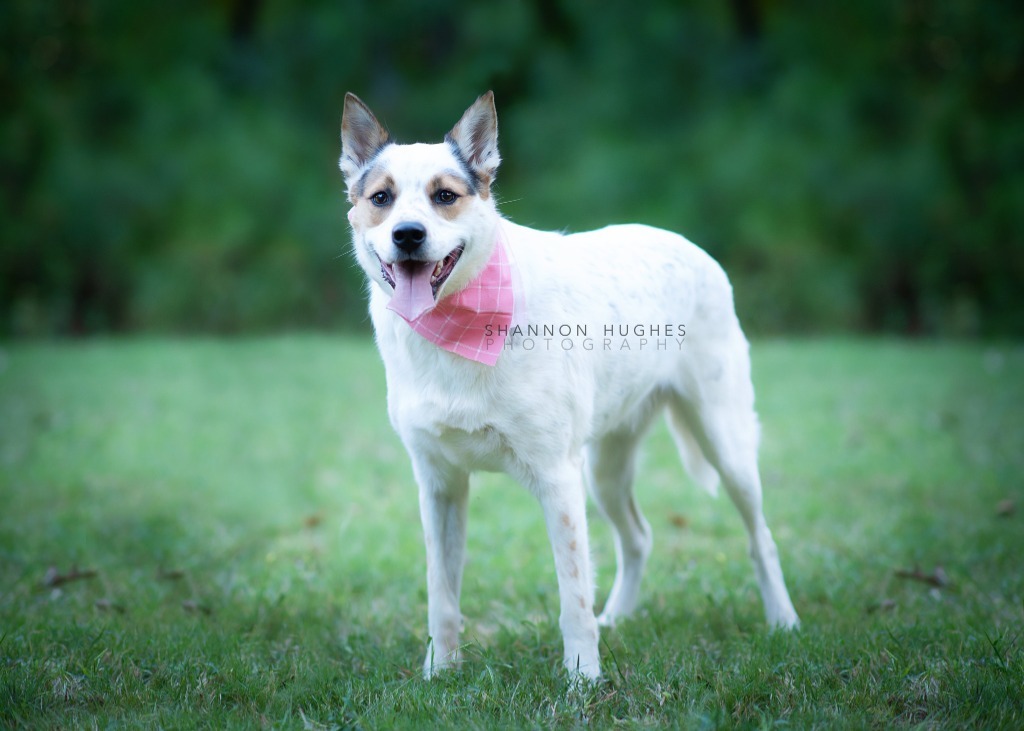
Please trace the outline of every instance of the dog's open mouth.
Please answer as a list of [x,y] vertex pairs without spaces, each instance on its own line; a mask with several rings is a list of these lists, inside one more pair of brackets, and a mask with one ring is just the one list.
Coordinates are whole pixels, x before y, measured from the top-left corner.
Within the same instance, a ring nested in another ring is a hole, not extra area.
[[[385,279],[394,289],[398,290],[397,283],[399,279],[417,280],[423,278],[424,272],[431,262],[426,262],[410,260],[395,262],[391,264],[386,263],[378,256],[382,274]],[[430,275],[429,282],[431,289],[431,295],[436,298],[437,293],[454,269],[464,250],[464,244],[461,244],[441,260],[434,263]]]
[[400,261],[389,264],[379,258],[382,276],[393,287],[394,291],[389,307],[410,320],[414,319],[434,305],[438,293],[453,271],[464,250],[464,245],[460,245],[441,260],[436,262],[410,260]]

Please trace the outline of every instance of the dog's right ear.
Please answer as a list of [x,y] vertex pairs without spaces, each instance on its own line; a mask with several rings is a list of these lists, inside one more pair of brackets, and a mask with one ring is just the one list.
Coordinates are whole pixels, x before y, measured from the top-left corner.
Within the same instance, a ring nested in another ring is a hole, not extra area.
[[387,130],[380,124],[366,105],[356,95],[346,92],[341,128],[342,153],[339,162],[339,166],[347,184],[351,185],[358,173],[390,140]]
[[497,144],[497,120],[493,92],[488,91],[476,100],[446,137],[446,141],[455,146],[474,175],[486,191],[494,179],[500,160]]

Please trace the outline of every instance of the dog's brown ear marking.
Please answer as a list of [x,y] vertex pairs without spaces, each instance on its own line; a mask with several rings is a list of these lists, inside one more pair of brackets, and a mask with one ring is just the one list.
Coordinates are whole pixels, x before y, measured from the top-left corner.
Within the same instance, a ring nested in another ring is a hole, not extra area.
[[345,95],[345,100],[341,128],[342,152],[339,165],[347,184],[351,185],[359,172],[376,154],[391,141],[388,132],[378,121],[366,105],[356,96],[350,92]]
[[479,188],[480,195],[486,198],[500,161],[497,144],[497,118],[492,91],[488,91],[477,99],[448,134],[445,139],[452,147],[460,162],[465,166],[473,181]]

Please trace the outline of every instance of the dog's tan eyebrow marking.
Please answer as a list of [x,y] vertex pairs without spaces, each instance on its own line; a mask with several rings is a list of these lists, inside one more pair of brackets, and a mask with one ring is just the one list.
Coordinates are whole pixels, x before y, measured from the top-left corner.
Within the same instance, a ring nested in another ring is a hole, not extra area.
[[[351,199],[353,203],[364,197],[368,190],[374,192],[384,188],[391,190],[395,188],[394,181],[392,177],[384,171],[384,168],[379,165],[371,165],[360,177],[352,189],[351,194]],[[381,176],[384,176],[384,180],[380,181]]]
[[[474,192],[472,185],[461,173],[453,170],[447,170],[441,172],[431,179],[426,188],[427,195],[440,215],[448,220],[455,220],[465,209]],[[457,196],[454,202],[447,204],[434,202],[435,195],[441,190],[449,190]]]
[[385,191],[391,194],[392,198],[397,197],[399,191],[393,176],[382,169],[375,171],[375,175],[367,178],[366,183],[363,187],[362,193],[356,201],[372,195],[378,192]]
[[467,180],[461,173],[453,170],[445,170],[434,177],[427,186],[428,192],[432,195],[443,189],[447,189],[452,191],[461,196],[474,194],[474,190],[471,181]]
[[393,177],[381,168],[370,171],[362,187],[362,195],[356,196],[357,191],[353,190],[350,199],[361,225],[365,227],[374,227],[383,223],[391,209],[390,206],[376,206],[364,195],[368,192],[372,194],[382,191],[388,191],[393,199],[399,194]]

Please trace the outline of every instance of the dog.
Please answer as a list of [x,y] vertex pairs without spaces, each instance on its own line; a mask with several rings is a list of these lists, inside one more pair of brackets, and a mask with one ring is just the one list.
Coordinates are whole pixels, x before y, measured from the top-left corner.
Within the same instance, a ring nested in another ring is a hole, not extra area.
[[[347,189],[354,253],[369,282],[369,310],[386,373],[388,417],[408,452],[418,489],[426,553],[429,644],[423,668],[425,678],[460,664],[460,593],[465,553],[469,475],[476,471],[504,471],[520,482],[540,503],[553,553],[558,584],[565,667],[573,677],[600,678],[599,629],[631,614],[638,605],[641,578],[653,535],[632,494],[637,445],[652,421],[664,412],[688,474],[713,495],[721,482],[742,517],[768,624],[774,628],[795,628],[799,622],[785,584],[777,550],[764,517],[757,457],[759,434],[747,342],[735,313],[731,286],[722,268],[705,252],[678,234],[641,225],[621,225],[569,236],[515,225],[498,213],[492,188],[500,161],[494,95],[489,91],[470,106],[440,144],[397,144],[358,96],[346,94],[342,121],[340,166]],[[617,570],[600,617],[596,617],[585,504],[588,492],[614,530]]]

